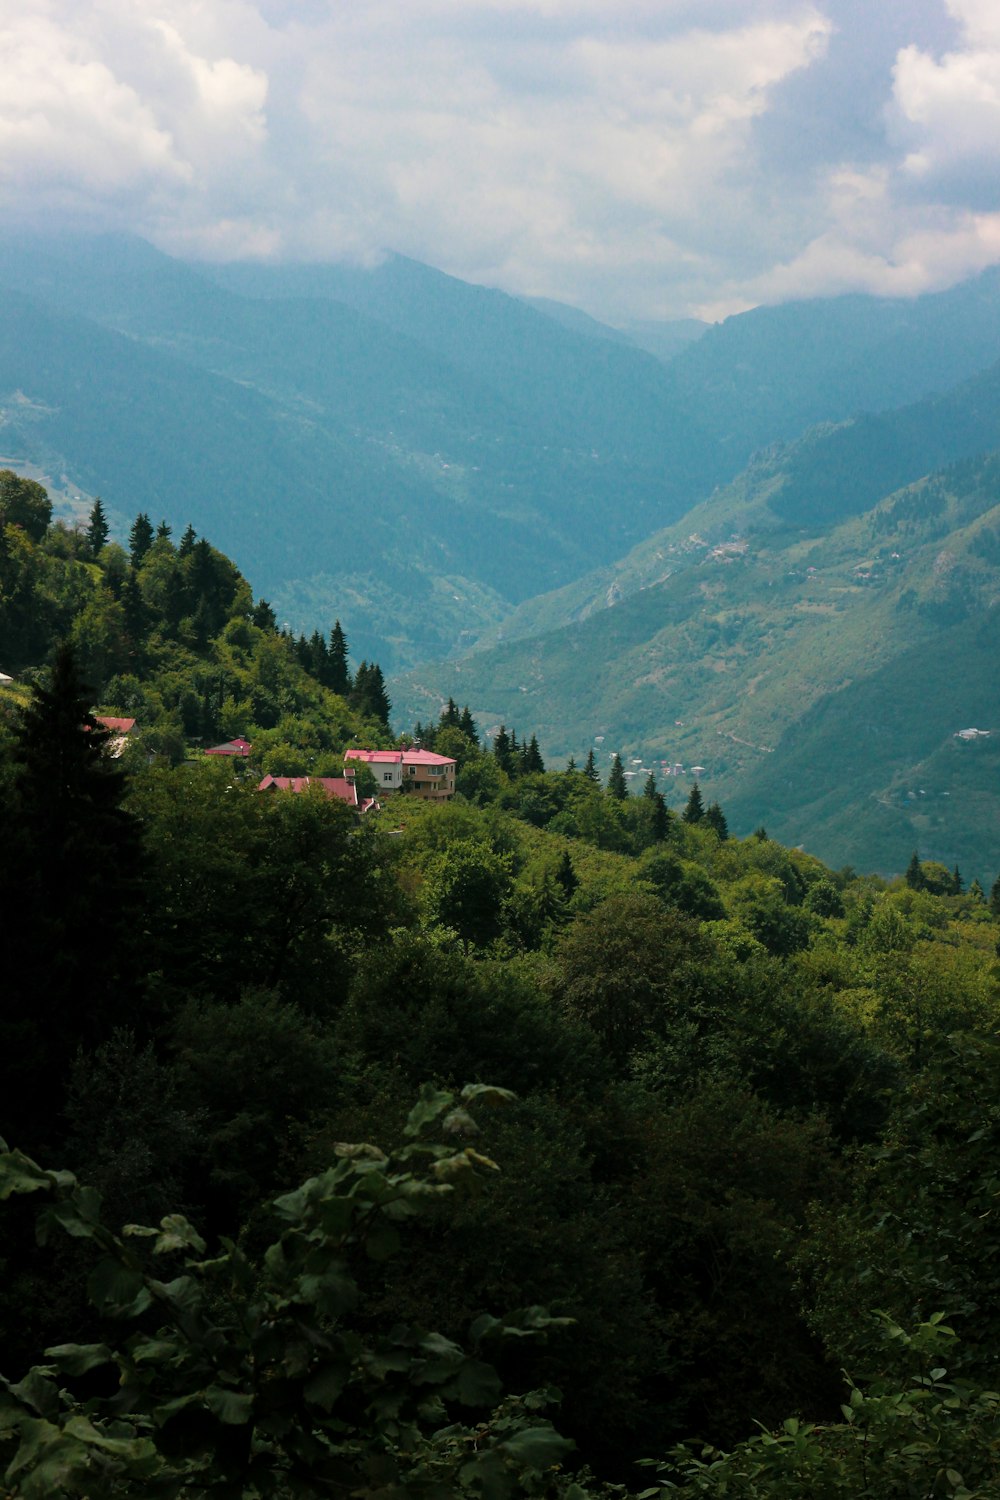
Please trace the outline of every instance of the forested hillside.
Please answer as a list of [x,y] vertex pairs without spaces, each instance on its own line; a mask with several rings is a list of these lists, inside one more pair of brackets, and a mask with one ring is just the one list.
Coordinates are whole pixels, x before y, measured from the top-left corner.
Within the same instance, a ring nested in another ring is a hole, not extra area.
[[[997,277],[987,274],[945,293],[911,299],[839,298],[756,310],[727,319],[664,362],[622,337],[393,255],[374,266],[190,266],[123,236],[27,238],[0,234],[0,462],[48,482],[69,515],[76,498],[102,494],[117,536],[141,503],[179,530],[189,522],[213,537],[272,600],[280,622],[308,635],[337,613],[363,657],[377,654],[388,671],[455,656],[495,633],[519,606],[608,566],[734,478],[762,446],[797,439],[811,423],[861,420],[879,490],[857,498],[873,503],[889,489],[970,451],[967,428],[977,420],[975,392],[918,417],[905,435],[880,425],[879,412],[946,393],[996,362],[1000,313]],[[859,472],[833,439],[825,488],[799,497],[830,512]]]
[[[488,722],[527,716],[545,752],[559,757],[593,745],[606,764],[613,749],[642,767],[699,766],[706,790],[731,808],[735,828],[745,833],[762,817],[787,843],[804,843],[832,862],[900,872],[915,842],[986,877],[1000,833],[993,793],[994,738],[955,739],[966,728],[998,731],[994,682],[1000,473],[995,455],[956,463],[871,502],[886,481],[864,432],[896,430],[891,451],[916,474],[940,435],[937,403],[809,435],[793,446],[764,455],[740,479],[602,574],[536,604],[523,626],[540,632],[394,682],[396,702],[418,714],[450,691]],[[972,382],[967,411],[977,413],[969,448],[997,441],[996,375]],[[674,803],[687,794],[682,778],[672,781]],[[920,429],[923,439],[910,445],[900,434]]]
[[377,650],[386,667],[443,656],[502,618],[512,604],[609,560],[689,504],[716,477],[710,444],[653,356],[574,333],[516,300],[404,263],[403,315],[388,320],[361,299],[330,296],[306,278],[296,296],[239,295],[137,240],[27,243],[0,237],[0,426],[4,461],[102,495],[114,520],[133,514],[133,488],[140,485],[145,504],[179,528],[189,520],[214,537],[266,591],[281,619],[308,634],[334,609],[365,656]]
[[[353,738],[389,744],[384,703],[358,701],[360,666],[343,683],[342,631],[310,641],[284,636],[231,562],[204,540],[135,517],[128,551],[108,541],[98,507],[82,533],[53,525],[41,487],[1,475],[0,632],[15,681],[2,692],[3,900],[8,987],[0,1040],[0,1459],[12,1497],[271,1496],[623,1496],[990,1496],[998,1491],[996,1109],[1000,887],[912,853],[905,877],[890,882],[830,867],[757,831],[732,838],[724,807],[689,785],[683,814],[669,811],[654,775],[631,797],[620,762],[605,785],[592,758],[547,772],[529,723],[487,738],[454,702],[413,734],[459,763],[455,801],[433,805],[405,795],[361,819],[319,792],[260,794],[256,771],[289,762],[331,768]],[[136,715],[137,743],[116,756],[94,713]],[[247,764],[200,753],[209,740],[241,732],[254,746]]]

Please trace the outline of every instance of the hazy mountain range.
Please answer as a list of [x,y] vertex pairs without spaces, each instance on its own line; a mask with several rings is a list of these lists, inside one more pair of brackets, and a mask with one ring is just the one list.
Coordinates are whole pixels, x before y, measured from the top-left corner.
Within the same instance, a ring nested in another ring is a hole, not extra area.
[[[451,693],[484,722],[535,733],[550,756],[621,749],[636,771],[684,766],[665,786],[686,792],[693,765],[742,833],[763,819],[774,834],[836,861],[904,863],[911,849],[979,870],[1000,832],[993,762],[1000,751],[993,650],[1000,555],[1000,470],[985,456],[1000,445],[1000,277],[991,272],[944,293],[907,301],[852,297],[758,309],[707,328],[692,322],[612,330],[560,304],[521,301],[394,256],[375,266],[186,266],[131,238],[0,242],[0,461],[44,477],[69,510],[99,492],[120,528],[140,507],[180,528],[189,521],[227,551],[297,631],[342,620],[356,658],[373,655],[401,675],[391,686],[401,724],[434,713]],[[994,730],[996,738],[955,739],[968,726]]]

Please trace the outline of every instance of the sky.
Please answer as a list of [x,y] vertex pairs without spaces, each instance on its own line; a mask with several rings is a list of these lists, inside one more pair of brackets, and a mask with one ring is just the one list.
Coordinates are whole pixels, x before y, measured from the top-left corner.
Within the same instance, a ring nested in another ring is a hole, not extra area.
[[854,291],[900,296],[941,289],[1000,261],[1000,9],[997,0],[428,0],[0,0],[0,209],[4,222],[46,228],[131,231],[183,259],[376,260],[389,250],[407,254],[465,279],[570,303],[610,322],[689,316],[717,319],[755,304]]

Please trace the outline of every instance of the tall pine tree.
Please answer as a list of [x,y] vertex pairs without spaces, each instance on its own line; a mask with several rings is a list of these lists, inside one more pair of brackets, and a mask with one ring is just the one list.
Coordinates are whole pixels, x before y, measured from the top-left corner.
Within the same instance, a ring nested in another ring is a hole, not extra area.
[[705,825],[714,829],[721,841],[725,841],[729,838],[728,824],[720,805],[717,800],[705,808],[703,820]]
[[628,796],[628,789],[620,756],[616,752],[613,757],[607,785],[608,794],[615,800],[624,801]]
[[96,559],[100,554],[108,540],[109,534],[109,527],[101,499],[97,497],[90,512],[86,536],[92,556]]
[[129,534],[129,548],[131,560],[133,567],[138,567],[152,546],[155,536],[154,530],[148,514],[140,512],[136,517]]
[[333,692],[344,697],[348,696],[353,686],[348,664],[348,646],[338,618],[331,630],[327,657],[328,685]]
[[4,860],[0,866],[0,904],[17,918],[5,926],[5,1000],[0,1021],[0,1134],[34,1144],[48,1139],[58,1115],[61,1092],[76,1048],[94,1046],[117,1025],[142,1026],[139,943],[142,926],[142,857],[139,825],[123,806],[125,775],[107,752],[108,735],[92,717],[70,645],[58,648],[47,687],[37,686],[13,739],[15,767],[6,811]]
[[689,824],[696,824],[701,822],[704,816],[704,806],[699,786],[696,781],[691,787],[687,803],[682,814],[683,821]]
[[459,727],[473,745],[479,745],[477,727],[471,713],[468,704],[462,710],[459,721]]

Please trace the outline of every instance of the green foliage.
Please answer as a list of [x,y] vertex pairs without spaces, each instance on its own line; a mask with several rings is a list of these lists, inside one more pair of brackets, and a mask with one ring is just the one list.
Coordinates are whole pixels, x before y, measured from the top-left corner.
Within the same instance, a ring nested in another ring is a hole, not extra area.
[[676,1448],[665,1463],[658,1463],[661,1485],[643,1494],[650,1497],[743,1497],[748,1500],[798,1500],[805,1495],[820,1500],[943,1495],[959,1500],[984,1500],[1000,1486],[1000,1395],[962,1379],[950,1379],[944,1362],[954,1351],[954,1334],[938,1312],[909,1335],[892,1322],[886,1325],[886,1343],[894,1342],[916,1358],[918,1369],[909,1380],[886,1376],[863,1387],[850,1382],[840,1421],[818,1424],[792,1417],[772,1431],[765,1430],[729,1453],[693,1443]]
[[608,795],[617,801],[624,802],[628,796],[628,787],[626,782],[620,756],[616,753],[613,757],[607,785]]
[[701,822],[705,815],[704,805],[699,786],[696,782],[692,784],[686,805],[682,814],[683,822],[690,824],[696,824]]
[[0,473],[0,528],[11,526],[21,529],[30,540],[38,542],[45,533],[51,519],[52,506],[47,493],[43,486],[33,480],[22,478],[9,469],[2,469]]
[[431,921],[455,931],[467,948],[471,945],[485,947],[500,934],[503,924],[503,906],[511,890],[512,878],[512,857],[508,854],[497,853],[485,843],[473,840],[455,840],[426,864],[423,896],[426,912]]
[[109,538],[109,527],[101,499],[97,496],[90,512],[86,537],[93,557],[97,559],[100,555]]
[[[89,1280],[90,1297],[100,1314],[136,1328],[121,1344],[55,1345],[20,1382],[2,1381],[0,1443],[8,1481],[25,1500],[59,1493],[99,1500],[136,1493],[272,1496],[350,1495],[364,1485],[373,1493],[431,1495],[455,1484],[475,1497],[535,1493],[554,1477],[573,1446],[538,1415],[543,1396],[508,1403],[475,1428],[462,1423],[461,1412],[496,1407],[501,1385],[479,1348],[504,1336],[508,1324],[494,1317],[480,1318],[472,1330],[473,1351],[416,1327],[368,1328],[361,1313],[359,1274],[366,1263],[392,1260],[411,1221],[443,1199],[475,1189],[496,1164],[472,1148],[437,1144],[427,1138],[467,1105],[505,1103],[505,1091],[472,1086],[459,1097],[427,1087],[410,1115],[403,1146],[389,1156],[374,1146],[341,1144],[332,1166],[272,1203],[281,1236],[259,1254],[226,1240],[216,1255],[183,1215],[166,1215],[156,1230],[132,1224],[116,1235],[101,1221],[99,1197],[66,1172],[47,1172],[16,1150],[0,1156],[0,1200],[21,1193],[45,1197],[37,1229],[43,1244],[60,1232],[91,1243],[98,1256]],[[518,1338],[537,1336],[557,1322],[536,1307],[510,1320]],[[117,1391],[83,1394],[94,1370],[115,1371]]]
[[263,987],[318,1012],[335,1008],[343,992],[350,950],[359,934],[376,932],[391,922],[399,900],[388,877],[395,851],[366,827],[358,833],[349,809],[321,794],[260,796],[252,783],[234,781],[229,766],[205,762],[172,770],[155,767],[136,780],[131,805],[146,827],[151,866],[146,896],[158,919],[147,941],[150,966],[165,1004],[193,994],[235,998],[241,991]]
[[611,898],[575,923],[558,944],[557,959],[560,970],[555,992],[568,1013],[594,1028],[609,1056],[621,1062],[642,1042],[646,1035],[669,1023],[686,998],[697,964],[708,959],[710,949],[693,922],[675,912],[666,912],[654,897],[639,893]]
[[71,646],[60,646],[46,686],[35,684],[31,702],[20,712],[12,734],[12,773],[6,791],[8,823],[4,859],[0,866],[0,900],[5,910],[19,914],[5,940],[10,982],[0,1029],[0,1094],[6,1130],[16,1123],[33,1146],[46,1141],[51,1124],[51,1101],[47,1099],[46,1079],[52,1077],[59,1090],[77,1045],[92,1045],[135,1014],[142,1024],[140,965],[137,947],[143,865],[139,823],[123,804],[126,777],[107,752],[108,735],[92,717]]

